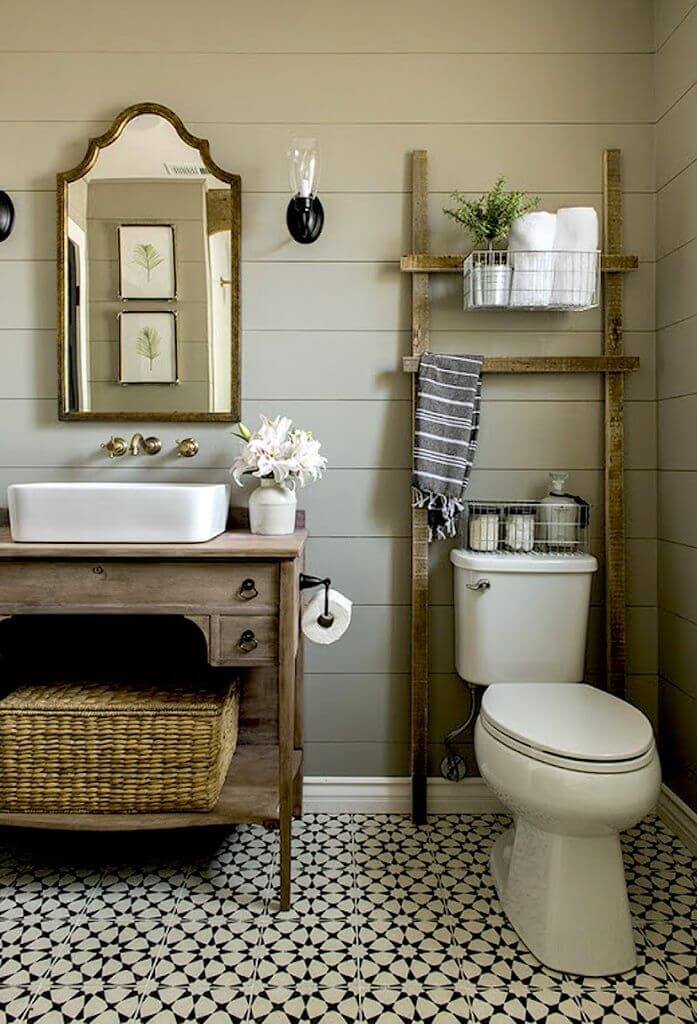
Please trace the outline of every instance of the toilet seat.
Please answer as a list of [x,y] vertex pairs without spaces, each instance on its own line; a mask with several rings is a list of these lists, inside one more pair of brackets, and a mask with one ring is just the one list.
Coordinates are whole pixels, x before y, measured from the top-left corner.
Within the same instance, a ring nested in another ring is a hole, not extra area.
[[617,773],[637,771],[655,758],[655,745],[651,725],[639,710],[605,692],[585,684],[525,683],[521,684],[496,684],[487,689],[483,697],[480,715],[481,724],[491,736],[503,744],[535,760],[571,770],[589,773]]

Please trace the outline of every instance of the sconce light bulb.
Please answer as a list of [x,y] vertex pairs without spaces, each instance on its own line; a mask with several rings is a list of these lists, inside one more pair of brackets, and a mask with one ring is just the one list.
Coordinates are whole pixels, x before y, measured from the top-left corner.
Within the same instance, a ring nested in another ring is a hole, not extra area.
[[324,210],[317,194],[320,163],[319,145],[316,138],[292,138],[287,152],[289,178],[292,196],[288,206],[286,220],[289,231],[294,240],[302,244],[312,243],[320,236],[324,221]]

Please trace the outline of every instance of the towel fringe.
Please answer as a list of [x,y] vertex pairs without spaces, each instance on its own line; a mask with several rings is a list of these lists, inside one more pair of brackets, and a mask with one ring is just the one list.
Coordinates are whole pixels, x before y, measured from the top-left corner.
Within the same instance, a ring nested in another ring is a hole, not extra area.
[[436,539],[443,540],[457,536],[458,518],[465,509],[465,502],[457,498],[429,491],[425,491],[412,484],[412,508],[425,508],[429,511],[438,512],[437,516],[429,516],[428,533],[429,542],[433,540],[434,533],[432,519],[436,523],[435,532]]

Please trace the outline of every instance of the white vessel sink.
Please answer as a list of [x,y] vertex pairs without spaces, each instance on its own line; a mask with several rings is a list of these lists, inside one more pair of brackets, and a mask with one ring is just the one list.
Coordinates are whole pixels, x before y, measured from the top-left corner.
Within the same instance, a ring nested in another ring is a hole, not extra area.
[[197,543],[210,539],[225,531],[229,504],[229,487],[222,484],[110,483],[34,483],[9,485],[8,500],[12,539],[17,542],[134,543]]

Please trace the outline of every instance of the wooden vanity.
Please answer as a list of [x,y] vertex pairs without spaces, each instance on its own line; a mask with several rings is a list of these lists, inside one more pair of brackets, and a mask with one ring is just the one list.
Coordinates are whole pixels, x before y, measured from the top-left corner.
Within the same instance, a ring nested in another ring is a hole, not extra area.
[[141,830],[256,822],[280,828],[280,908],[290,906],[291,821],[302,812],[303,723],[302,718],[302,644],[299,626],[299,577],[303,564],[305,530],[281,537],[256,536],[244,530],[231,530],[203,544],[109,544],[13,543],[8,526],[0,526],[0,618],[33,614],[136,615],[178,615],[192,621],[204,636],[210,666],[243,668],[238,746],[217,806],[210,812],[190,813],[92,815],[86,814],[0,814],[0,825],[77,830]]

